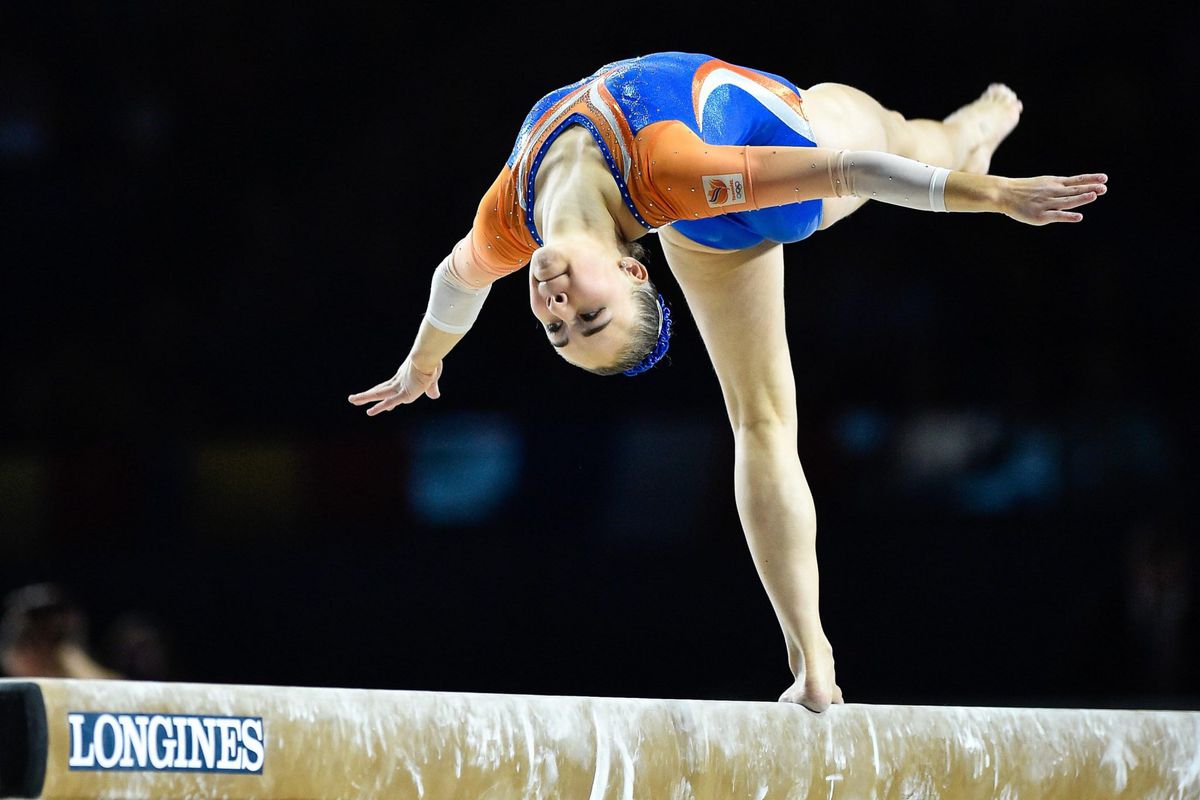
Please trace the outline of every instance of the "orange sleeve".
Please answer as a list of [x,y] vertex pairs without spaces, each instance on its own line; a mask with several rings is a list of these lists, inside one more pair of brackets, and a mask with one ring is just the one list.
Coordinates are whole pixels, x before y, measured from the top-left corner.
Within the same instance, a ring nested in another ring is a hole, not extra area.
[[778,206],[810,199],[840,196],[839,187],[834,174],[838,150],[813,147],[709,145],[681,122],[670,120],[650,124],[638,134],[636,191],[643,216],[656,227],[677,220],[713,217],[728,213]]
[[522,221],[511,169],[506,165],[480,202],[471,231],[453,249],[450,259],[450,270],[453,276],[465,286],[482,287],[521,268],[527,263],[537,246]]

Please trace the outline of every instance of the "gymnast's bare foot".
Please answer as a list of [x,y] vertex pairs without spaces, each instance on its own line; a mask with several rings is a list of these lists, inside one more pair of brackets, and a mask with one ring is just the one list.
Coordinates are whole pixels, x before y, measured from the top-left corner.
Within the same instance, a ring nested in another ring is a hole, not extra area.
[[801,654],[798,649],[789,645],[789,660],[793,673],[796,677],[794,683],[780,696],[779,701],[800,704],[815,712],[823,712],[832,704],[844,703],[841,688],[836,684],[832,649],[827,639],[823,640],[819,647]]
[[960,134],[963,153],[962,171],[986,175],[990,166],[991,157],[1001,142],[1017,125],[1023,105],[1013,90],[1002,84],[994,83],[978,99],[962,107],[944,120],[945,124],[956,128]]

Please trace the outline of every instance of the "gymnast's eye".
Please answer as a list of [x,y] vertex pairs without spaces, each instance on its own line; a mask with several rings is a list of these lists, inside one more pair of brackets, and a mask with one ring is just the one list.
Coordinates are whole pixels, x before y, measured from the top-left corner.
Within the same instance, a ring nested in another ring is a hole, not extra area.
[[596,311],[580,315],[584,321],[590,322],[596,319],[603,310],[603,308]]
[[562,323],[560,322],[556,322],[546,326],[546,330],[551,333],[556,332],[561,329]]

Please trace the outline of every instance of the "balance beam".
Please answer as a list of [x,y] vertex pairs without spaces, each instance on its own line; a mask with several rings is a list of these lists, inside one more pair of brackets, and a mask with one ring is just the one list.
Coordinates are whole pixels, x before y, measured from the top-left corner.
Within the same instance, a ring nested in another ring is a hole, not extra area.
[[801,707],[774,703],[565,697],[96,681],[0,681],[0,798],[218,798],[276,800],[347,798],[752,798],[906,798],[1200,798],[1200,712],[844,705],[817,716]]

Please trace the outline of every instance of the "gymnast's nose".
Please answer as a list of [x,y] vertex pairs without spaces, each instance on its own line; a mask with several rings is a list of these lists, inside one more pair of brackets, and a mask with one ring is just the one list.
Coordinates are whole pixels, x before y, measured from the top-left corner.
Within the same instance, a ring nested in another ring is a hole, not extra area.
[[576,314],[568,296],[565,292],[553,292],[548,294],[547,299],[547,306],[550,312],[562,319],[569,321]]
[[567,292],[569,285],[569,279],[564,273],[550,279],[538,282],[537,291],[552,312],[561,307],[565,310],[570,304],[570,298]]

